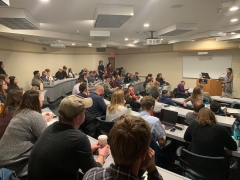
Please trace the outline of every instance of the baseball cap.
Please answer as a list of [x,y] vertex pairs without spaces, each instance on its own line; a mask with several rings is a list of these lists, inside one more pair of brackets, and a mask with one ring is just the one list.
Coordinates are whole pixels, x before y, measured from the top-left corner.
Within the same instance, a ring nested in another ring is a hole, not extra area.
[[76,115],[80,113],[83,109],[88,108],[92,106],[93,102],[91,98],[83,98],[77,95],[71,95],[69,96],[64,98],[61,102],[59,108],[59,114],[64,117],[64,118],[69,119]]
[[139,74],[139,72],[135,72],[135,74]]

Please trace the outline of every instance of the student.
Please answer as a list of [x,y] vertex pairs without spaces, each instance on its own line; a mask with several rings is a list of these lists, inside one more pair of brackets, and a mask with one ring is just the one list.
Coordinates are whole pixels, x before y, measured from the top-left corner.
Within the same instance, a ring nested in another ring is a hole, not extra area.
[[149,94],[151,88],[153,83],[151,78],[147,78],[146,88],[145,89],[147,94]]
[[161,95],[160,101],[161,103],[168,104],[174,106],[178,106],[173,102],[172,98],[169,97],[169,94],[167,90],[163,90],[162,93],[162,97]]
[[17,84],[18,84],[18,79],[14,76],[10,76],[9,78],[10,82],[8,86],[9,91],[12,89],[20,89]]
[[186,115],[185,119],[186,119],[185,121],[188,125],[192,123],[194,121],[196,121],[198,114],[198,113],[201,109],[205,107],[205,103],[204,105],[203,101],[199,100],[200,101],[196,101],[193,106],[193,112],[188,112]]
[[6,101],[3,107],[2,113],[0,115],[0,141],[7,127],[10,122],[11,118],[12,120],[13,115],[22,101],[23,94],[22,90],[17,89],[13,89],[9,91]]
[[8,93],[10,89],[9,89],[8,85],[9,87],[10,81],[10,80],[7,74],[0,74],[0,79],[4,80],[5,81],[7,85],[7,89],[5,89],[6,93]]
[[197,86],[200,88],[202,93],[204,103],[205,102],[207,101],[207,97],[208,99],[208,103],[209,105],[212,101],[211,97],[209,93],[210,92],[204,92],[203,90],[203,86],[201,85]]
[[59,68],[58,72],[56,72],[55,77],[56,80],[60,80],[64,79],[63,70],[64,69]]
[[128,111],[126,107],[124,107],[125,105],[124,94],[123,90],[118,89],[114,91],[111,97],[111,99],[110,103],[107,108],[106,115],[106,121],[109,122],[117,121],[120,117],[121,115],[126,114],[127,114]]
[[[21,105],[18,108],[15,114],[9,124],[0,142],[0,161],[5,160],[9,160],[20,156],[29,155],[35,143],[45,129],[46,129],[47,125],[46,121],[41,113],[42,100],[39,96],[39,92],[30,90],[24,93]],[[27,170],[27,162],[21,163],[17,166],[14,166],[13,169],[9,167],[12,170],[16,171],[17,174],[23,170]]]
[[91,71],[90,70],[89,75],[87,78],[89,83],[94,83],[95,81],[95,79],[93,75],[93,71]]
[[154,159],[155,153],[149,146],[151,137],[151,133],[149,125],[142,118],[133,116],[128,116],[122,115],[119,121],[115,122],[113,127],[110,132],[109,136],[109,140],[111,148],[111,152],[115,163],[106,168],[94,168],[88,171],[84,176],[83,180],[101,180],[105,179],[112,180],[133,180],[144,179],[141,177],[144,172],[142,168],[146,169],[148,178],[148,180],[162,180],[161,176],[158,172]]
[[71,78],[75,78],[75,75],[73,71],[72,72],[72,68],[69,68],[68,71],[68,77]]
[[124,88],[124,99],[126,102],[126,104],[129,104],[133,110],[138,111],[139,111],[140,105],[140,104],[135,101],[130,97],[131,95],[130,94],[130,90],[126,88]]
[[[216,101],[212,101],[210,105],[210,108],[214,114],[222,116],[227,116],[226,111],[225,109],[221,109],[221,105]],[[232,114],[230,117],[234,118],[233,117]]]
[[98,73],[101,79],[103,79],[104,69],[103,61],[100,60],[99,63],[98,69]]
[[80,93],[79,87],[81,83],[87,83],[87,81],[83,78],[79,78],[77,81],[77,82],[74,86],[72,91],[72,95],[76,95]]
[[156,113],[160,113],[163,108],[164,110],[164,105],[161,103],[159,103],[160,96],[159,91],[153,91],[152,93],[152,97],[153,97],[155,101],[154,112]]
[[[91,146],[88,138],[85,134],[78,130],[79,126],[84,122],[86,108],[91,107],[92,103],[91,98],[82,98],[76,95],[72,95],[63,99],[59,107],[59,122],[56,122],[48,127],[44,132],[35,145],[31,153],[29,161],[28,176],[28,180],[51,180],[55,179],[62,180],[75,180],[80,179],[79,176],[80,176],[79,169],[84,173],[90,169],[94,167],[102,167],[104,160],[109,154],[109,146],[100,147],[98,142]],[[98,156],[95,161],[93,155],[94,152],[98,151]]]
[[132,81],[131,78],[131,74],[129,73],[127,73],[124,79],[124,83],[126,83],[126,84],[131,82]]
[[119,69],[117,68],[113,73],[112,75],[115,77],[118,75],[119,75]]
[[47,76],[48,81],[52,81],[53,79],[53,78],[50,74],[50,69],[45,69]]
[[5,103],[7,96],[6,89],[7,91],[8,87],[7,84],[4,80],[0,79],[0,99],[1,103]]
[[193,121],[188,127],[184,135],[184,140],[190,142],[189,151],[196,154],[204,156],[217,157],[227,157],[226,155],[225,148],[229,149],[229,150],[233,151],[237,150],[237,144],[226,129],[226,128],[217,124],[216,123],[216,119],[214,114],[210,109],[205,107],[200,110],[198,114],[197,121]]
[[149,94],[151,97],[152,93],[152,92],[157,91],[159,92],[160,84],[158,81],[155,81],[151,87],[149,91]]
[[40,78],[43,82],[48,82],[47,74],[45,70],[44,72],[43,70],[42,75]]
[[117,89],[117,87],[115,88],[112,88],[110,84],[111,78],[111,76],[107,76],[109,75],[105,76],[105,80],[104,85],[105,96],[110,97],[116,88]]
[[33,77],[31,85],[34,86],[40,87],[40,83],[44,83],[43,82],[40,78],[40,74],[38,70],[37,70],[33,72],[34,77]]
[[107,67],[107,73],[108,75],[112,75],[113,73],[113,68],[110,62],[109,64],[108,62]]
[[93,115],[97,117],[100,117],[106,114],[107,105],[106,104],[104,101],[103,97],[102,97],[104,93],[104,89],[103,86],[99,85],[98,84],[95,88],[95,92],[90,94],[89,97],[91,97],[93,102],[93,105],[91,107],[87,108],[87,111],[91,113]]
[[161,123],[157,117],[151,116],[151,115],[153,112],[155,104],[155,101],[153,97],[149,96],[146,96],[142,98],[140,102],[142,110],[142,112],[140,112],[140,117],[141,117],[149,123],[151,130],[152,135],[154,140],[158,141],[159,145],[162,147],[165,145],[166,141],[166,134],[164,128]]
[[117,81],[116,81],[114,76],[110,76],[110,84],[112,88],[122,87],[121,86]]
[[179,83],[177,87],[180,93],[185,93],[185,91],[189,90],[184,88],[185,84],[185,81],[181,81],[180,85]]
[[65,66],[63,66],[63,72],[62,70],[63,78],[64,79],[68,78],[67,72],[65,71],[67,71],[67,67]]
[[134,86],[133,85],[129,85],[128,88],[130,92],[130,98],[135,101],[141,98],[139,97],[141,96],[136,96],[134,92]]
[[2,61],[0,61],[0,74],[6,74],[5,70],[4,69],[4,65]]
[[202,91],[201,91],[200,87],[195,87],[193,90],[193,92],[191,96],[184,100],[183,105],[185,108],[187,106],[187,102],[190,101],[191,101],[192,105],[193,108],[193,104],[197,101],[199,100],[203,101]]
[[81,83],[79,87],[79,89],[80,93],[78,95],[84,98],[87,98],[89,95],[87,84],[88,83]]
[[140,74],[137,72],[134,73],[136,74],[132,77],[132,81],[139,82],[140,80],[138,76]]
[[160,87],[161,86],[165,84],[165,80],[160,72],[159,74],[158,72],[156,79],[156,81],[160,83]]
[[232,97],[233,85],[233,79],[234,75],[233,77],[233,72],[232,68],[227,68],[226,71],[227,73],[224,79],[223,83],[224,85],[223,90],[224,94],[222,94],[226,97]]

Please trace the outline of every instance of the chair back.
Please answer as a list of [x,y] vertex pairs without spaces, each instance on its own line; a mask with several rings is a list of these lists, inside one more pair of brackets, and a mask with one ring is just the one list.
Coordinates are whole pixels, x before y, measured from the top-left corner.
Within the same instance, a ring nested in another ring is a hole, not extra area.
[[100,127],[101,133],[108,136],[109,133],[114,124],[114,122],[106,122],[104,117],[104,119],[100,117],[95,118],[97,119],[100,124]]
[[240,104],[238,102],[234,101],[231,103],[231,108],[240,109]]
[[182,149],[180,159],[181,160],[184,171],[198,178],[206,180],[222,180],[229,179],[231,176],[228,160],[224,157],[211,157],[198,155],[190,152],[185,149]]

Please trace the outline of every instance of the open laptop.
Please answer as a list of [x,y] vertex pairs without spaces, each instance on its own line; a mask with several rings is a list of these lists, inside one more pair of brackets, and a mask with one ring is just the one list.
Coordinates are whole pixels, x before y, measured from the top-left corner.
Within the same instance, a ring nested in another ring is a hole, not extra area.
[[210,77],[208,73],[201,72],[203,78],[208,79],[210,79]]
[[166,130],[173,128],[176,125],[178,116],[178,112],[165,109],[162,109],[160,115],[160,119],[161,123],[165,125],[166,126]]

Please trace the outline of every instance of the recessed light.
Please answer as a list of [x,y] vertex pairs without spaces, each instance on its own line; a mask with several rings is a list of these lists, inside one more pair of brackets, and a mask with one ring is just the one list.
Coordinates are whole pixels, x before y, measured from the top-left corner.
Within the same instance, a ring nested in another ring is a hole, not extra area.
[[194,41],[196,40],[192,40],[190,41]]
[[129,14],[133,16],[135,14],[133,13]]
[[43,2],[48,2],[50,0],[39,0]]
[[223,34],[223,32],[219,32],[218,34]]
[[164,39],[159,39],[162,41]]
[[92,43],[88,43],[88,46],[92,46]]
[[231,22],[235,22],[239,20],[237,19],[232,19]]
[[144,24],[144,27],[149,27],[149,24]]
[[130,39],[126,38],[125,37],[125,41],[128,41]]
[[233,32],[231,34],[233,35],[237,33]]
[[72,43],[72,46],[75,46],[75,43]]
[[235,6],[235,7],[230,8],[229,10],[231,11],[235,11],[239,9],[239,8]]

